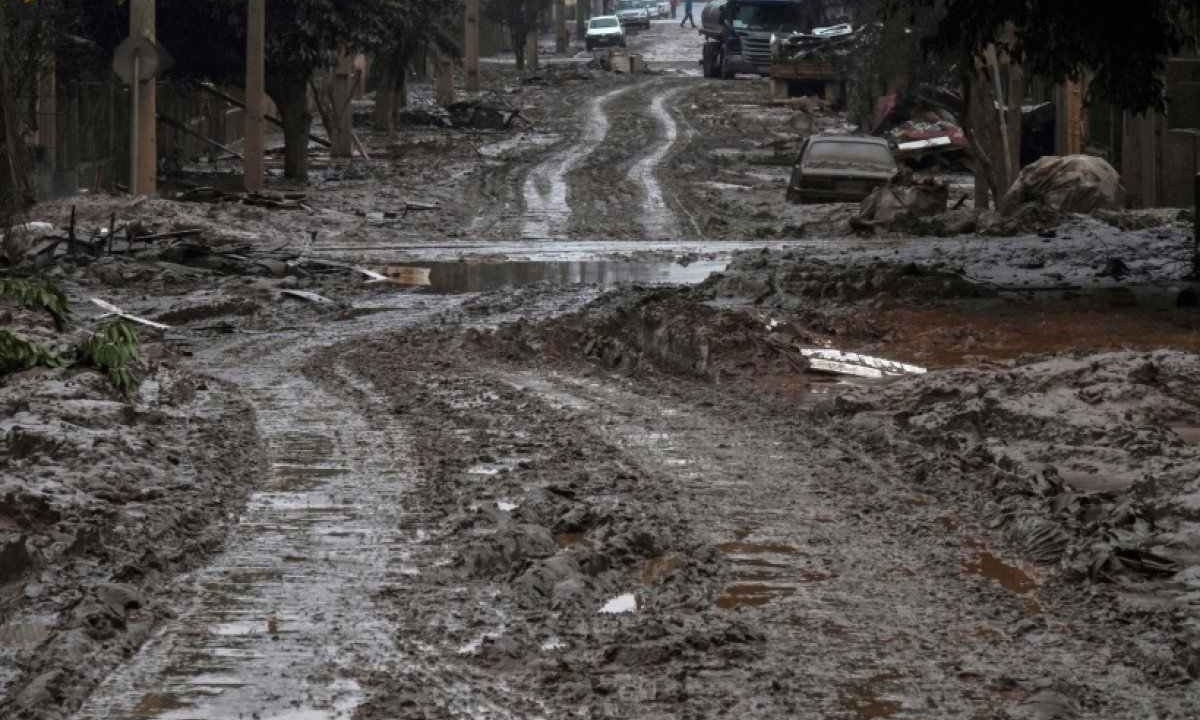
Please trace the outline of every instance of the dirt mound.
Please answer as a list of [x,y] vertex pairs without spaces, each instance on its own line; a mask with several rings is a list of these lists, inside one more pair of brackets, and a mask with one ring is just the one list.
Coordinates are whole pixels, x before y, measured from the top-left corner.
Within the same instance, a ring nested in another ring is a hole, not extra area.
[[[1162,351],[1148,354],[1117,353],[1077,358],[1057,358],[1001,370],[953,370],[899,381],[882,390],[853,391],[837,398],[825,408],[846,435],[856,437],[873,456],[894,458],[900,477],[952,505],[964,502],[1013,548],[1031,560],[1058,568],[1067,576],[1120,581],[1132,589],[1125,602],[1137,605],[1136,594],[1169,608],[1200,587],[1200,446],[1200,394],[1193,381],[1200,371],[1200,355]],[[1192,610],[1192,631],[1174,645],[1174,656],[1159,671],[1200,677],[1200,643]]]
[[92,371],[39,369],[7,376],[0,388],[0,581],[6,589],[0,599],[0,716],[7,718],[58,718],[69,712],[106,673],[146,639],[167,611],[156,600],[174,574],[193,565],[219,545],[229,511],[241,501],[257,468],[253,455],[256,444],[251,412],[222,386],[165,368],[146,379],[136,403],[122,402],[104,376]]
[[701,290],[713,298],[743,298],[765,306],[793,310],[823,302],[848,303],[874,299],[895,300],[937,300],[985,297],[992,292],[947,269],[910,263],[902,265],[880,262],[857,265],[839,265],[808,259],[797,251],[764,251],[738,254],[724,273],[713,277],[701,286]]

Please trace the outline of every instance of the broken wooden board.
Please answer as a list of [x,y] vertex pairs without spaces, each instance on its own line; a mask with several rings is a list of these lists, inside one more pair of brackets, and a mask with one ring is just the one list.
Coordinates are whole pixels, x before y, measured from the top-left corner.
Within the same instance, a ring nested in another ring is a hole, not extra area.
[[875,357],[831,349],[813,348],[800,348],[801,354],[808,360],[811,369],[819,371],[876,379],[891,376],[926,374],[926,368]]
[[118,307],[104,300],[97,298],[89,298],[90,302],[104,310],[110,315],[116,316],[129,321],[159,330],[170,330],[171,326],[156,322],[130,314]]

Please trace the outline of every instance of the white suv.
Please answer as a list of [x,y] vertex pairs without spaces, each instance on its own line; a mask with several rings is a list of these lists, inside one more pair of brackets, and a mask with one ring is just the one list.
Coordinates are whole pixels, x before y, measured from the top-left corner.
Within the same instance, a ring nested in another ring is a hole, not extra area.
[[625,32],[617,16],[599,16],[590,18],[585,36],[586,50],[591,51],[599,47],[625,47],[626,43]]

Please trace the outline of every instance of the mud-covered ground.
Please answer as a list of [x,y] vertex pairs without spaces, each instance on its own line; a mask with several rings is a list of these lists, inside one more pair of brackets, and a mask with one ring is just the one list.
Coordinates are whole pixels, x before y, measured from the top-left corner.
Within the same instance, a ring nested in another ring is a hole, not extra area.
[[[499,60],[485,65],[486,100],[522,111],[507,131],[404,125],[391,138],[362,129],[373,162],[331,160],[314,146],[313,182],[303,187],[273,179],[269,190],[306,193],[294,208],[81,196],[36,207],[31,218],[66,226],[73,205],[81,232],[137,222],[145,233],[201,228],[200,237],[50,265],[75,310],[75,335],[96,326],[97,296],[171,328],[142,330],[141,391],[124,399],[91,370],[37,370],[3,378],[0,463],[0,715],[27,718],[344,718],[452,717],[1191,718],[1200,704],[1200,636],[1197,632],[1200,323],[1188,270],[1191,215],[1168,209],[1073,218],[1010,236],[853,235],[850,205],[793,206],[783,201],[790,161],[803,133],[847,129],[843,117],[816,102],[771,107],[762,80],[710,81],[698,77],[699,36],[666,20],[630,39],[651,70],[634,76],[606,72],[586,56],[553,58],[523,77]],[[800,350],[816,346],[865,353],[929,368],[924,375],[867,380],[814,372]],[[46,321],[4,306],[4,327],[50,338]],[[430,89],[414,84],[413,107],[424,108]]]

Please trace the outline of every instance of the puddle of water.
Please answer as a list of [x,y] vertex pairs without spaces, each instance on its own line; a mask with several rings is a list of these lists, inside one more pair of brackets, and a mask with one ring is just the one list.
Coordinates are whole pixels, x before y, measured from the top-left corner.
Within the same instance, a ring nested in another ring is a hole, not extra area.
[[439,294],[466,294],[541,283],[561,285],[587,284],[608,287],[624,284],[697,284],[713,273],[723,271],[727,264],[723,261],[701,261],[685,265],[666,262],[627,262],[603,260],[584,261],[515,261],[488,263],[446,262],[423,262],[420,266],[392,265],[381,268],[381,273],[390,277],[395,284],[428,289]]
[[561,139],[560,135],[545,133],[525,133],[512,138],[480,146],[478,150],[481,155],[490,158],[498,158],[510,152],[518,152],[523,150],[547,147],[555,144]]
[[584,541],[584,537],[582,533],[561,533],[556,536],[556,541],[559,547],[564,549],[574,547],[583,543]]
[[677,555],[671,554],[647,560],[638,573],[638,578],[642,584],[648,586],[657,584],[681,565],[681,558]]
[[798,555],[799,551],[791,546],[779,543],[766,543],[748,542],[743,539],[718,545],[718,550],[727,555],[756,555],[767,554]]
[[632,593],[626,593],[610,599],[598,612],[602,614],[622,614],[635,612],[638,608],[638,604],[636,596]]
[[554,651],[568,648],[568,644],[556,636],[543,642],[540,648],[544,651]]
[[1200,426],[1177,425],[1168,427],[1186,443],[1196,445],[1200,445]]
[[770,585],[759,583],[740,583],[727,586],[718,598],[716,604],[718,608],[728,610],[743,607],[756,607],[764,605],[774,600],[795,595],[795,587],[776,585]]
[[891,717],[900,711],[901,707],[899,703],[879,697],[881,690],[875,686],[897,678],[894,673],[887,673],[859,683],[854,684],[839,690],[839,701],[843,708],[853,713],[856,720],[874,720]]
[[1011,592],[1020,595],[1026,594],[1036,589],[1038,585],[1029,575],[1019,568],[1005,562],[990,552],[982,551],[964,563],[964,572],[986,578],[995,582]]

